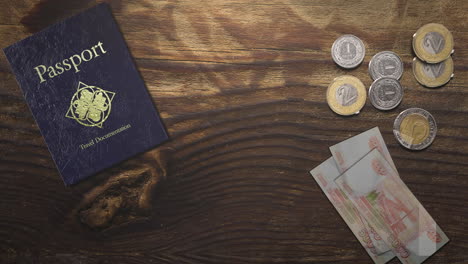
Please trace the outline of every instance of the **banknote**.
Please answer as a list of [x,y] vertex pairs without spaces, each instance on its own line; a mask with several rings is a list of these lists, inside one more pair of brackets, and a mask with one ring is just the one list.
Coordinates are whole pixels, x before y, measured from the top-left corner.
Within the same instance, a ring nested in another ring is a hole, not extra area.
[[331,157],[312,170],[310,172],[313,177],[332,204],[346,223],[353,233],[372,259],[377,264],[383,264],[395,257],[394,253],[391,251],[374,229],[370,228],[366,222],[362,218],[352,203],[344,193],[337,186],[334,181],[340,174],[333,157]]
[[[376,148],[388,159],[392,166],[396,169],[392,159],[385,143],[378,127],[373,128],[330,147],[330,149],[340,174],[344,172],[361,158],[375,148]],[[361,216],[363,223],[368,230],[373,230],[369,223]],[[385,244],[379,247],[383,251],[390,250],[389,246]]]
[[449,241],[446,235],[399,177],[397,172],[377,147],[367,154],[337,178],[335,182],[351,201],[360,214],[364,217],[377,233],[391,248],[402,263],[413,264],[420,264]]
[[330,147],[330,150],[336,162],[338,168],[340,172],[344,172],[350,167],[373,149],[375,148],[385,157],[392,167],[396,170],[395,166],[385,143],[378,127],[373,128]]

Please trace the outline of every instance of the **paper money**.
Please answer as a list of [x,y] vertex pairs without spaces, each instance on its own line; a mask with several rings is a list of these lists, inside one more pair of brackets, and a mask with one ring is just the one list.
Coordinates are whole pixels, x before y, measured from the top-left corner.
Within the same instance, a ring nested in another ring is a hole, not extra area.
[[377,264],[383,264],[395,257],[394,253],[392,252],[377,233],[368,225],[366,221],[363,221],[357,210],[347,196],[337,186],[334,181],[340,174],[333,158],[331,157],[321,164],[312,170],[310,172],[324,193],[346,223],[353,233],[372,259]]
[[[375,230],[403,263],[412,264],[420,264],[450,240],[447,237],[405,184],[401,180],[393,166],[387,160],[378,148],[376,147],[334,181],[349,198],[359,212]],[[351,157],[343,157],[343,160],[351,160]]]
[[[392,159],[378,127],[373,128],[330,147],[330,149],[340,174],[345,171],[373,149],[376,149],[387,158],[390,164],[396,169]],[[368,230],[373,230],[373,229],[366,219],[361,216],[362,221]],[[381,246],[382,249],[390,250],[389,246],[385,244],[385,246]]]
[[338,168],[341,173],[345,171],[350,167],[375,148],[385,157],[392,167],[396,170],[395,166],[385,143],[377,126],[360,134],[350,138],[335,145],[330,147],[330,150],[336,162]]

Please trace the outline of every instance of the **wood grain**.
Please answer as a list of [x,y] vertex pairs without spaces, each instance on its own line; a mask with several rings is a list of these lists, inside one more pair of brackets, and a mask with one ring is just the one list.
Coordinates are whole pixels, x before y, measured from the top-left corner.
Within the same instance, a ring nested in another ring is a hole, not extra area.
[[[160,112],[171,138],[167,144],[131,159],[70,188],[64,187],[45,144],[3,55],[0,61],[0,263],[344,263],[371,263],[370,259],[307,172],[330,156],[328,146],[379,125],[403,180],[452,240],[449,244],[429,259],[427,263],[468,263],[468,257],[468,93],[468,34],[466,17],[468,1],[383,1],[274,0],[268,1],[231,0],[174,0],[158,1],[142,0],[122,1],[114,0],[109,2],[139,70]],[[359,116],[344,118],[331,113],[325,101],[325,89],[334,77],[344,74],[353,74],[369,86],[371,82],[366,66],[374,53],[392,49],[404,59],[405,70],[402,80],[406,96],[395,111],[379,112],[368,102]],[[425,89],[417,83],[411,72],[411,35],[422,25],[429,22],[442,23],[453,32],[455,43],[455,78],[442,89]],[[8,0],[0,2],[0,47],[5,47],[59,20],[90,7],[99,1]],[[409,152],[399,146],[392,134],[393,121],[399,112],[410,107],[421,107],[430,111],[436,119],[439,129],[434,145],[422,152]],[[330,48],[335,38],[345,33],[355,34],[366,43],[367,54],[361,67],[349,71],[338,68],[331,60]]]

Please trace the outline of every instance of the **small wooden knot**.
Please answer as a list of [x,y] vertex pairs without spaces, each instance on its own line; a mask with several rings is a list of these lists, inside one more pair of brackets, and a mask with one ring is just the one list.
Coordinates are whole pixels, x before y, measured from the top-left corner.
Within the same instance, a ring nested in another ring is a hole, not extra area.
[[109,177],[107,181],[102,185],[94,188],[86,194],[74,213],[78,217],[80,222],[93,229],[105,229],[114,226],[124,224],[147,217],[151,214],[151,197],[156,185],[159,181],[167,176],[167,166],[168,156],[172,151],[169,149],[159,149],[157,150],[149,151],[138,158],[127,162],[129,167]]

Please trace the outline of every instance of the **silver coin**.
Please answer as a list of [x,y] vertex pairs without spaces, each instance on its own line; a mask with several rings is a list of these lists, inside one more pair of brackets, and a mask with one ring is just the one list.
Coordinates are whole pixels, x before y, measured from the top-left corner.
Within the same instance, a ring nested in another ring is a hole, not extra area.
[[400,79],[402,75],[403,71],[403,63],[400,58],[396,53],[389,51],[383,51],[378,53],[373,56],[369,63],[369,73],[373,80],[376,80],[383,77],[390,77],[396,79]]
[[434,117],[426,110],[419,108],[409,108],[400,113],[395,120],[393,130],[393,132],[396,138],[401,145],[411,150],[421,150],[427,148],[434,141],[437,131],[437,126]]
[[423,62],[422,72],[427,76],[431,78],[436,79],[438,78],[444,73],[446,64],[445,65],[445,61],[442,62],[433,64],[425,63]]
[[356,88],[350,84],[343,84],[343,85],[339,87],[336,91],[335,96],[336,101],[343,106],[349,106],[353,104],[357,101],[358,97],[358,92]]
[[363,42],[357,37],[353,35],[343,35],[336,39],[332,46],[331,52],[334,62],[340,66],[349,69],[357,67],[363,60],[365,55],[365,47]]
[[369,97],[371,102],[374,107],[380,110],[390,110],[395,108],[399,105],[402,100],[403,96],[403,90],[401,85],[399,81],[395,79],[386,77],[375,80],[372,84],[369,89]]
[[431,54],[436,54],[440,53],[445,46],[445,38],[438,32],[429,32],[424,36],[423,41],[423,47],[425,51]]

